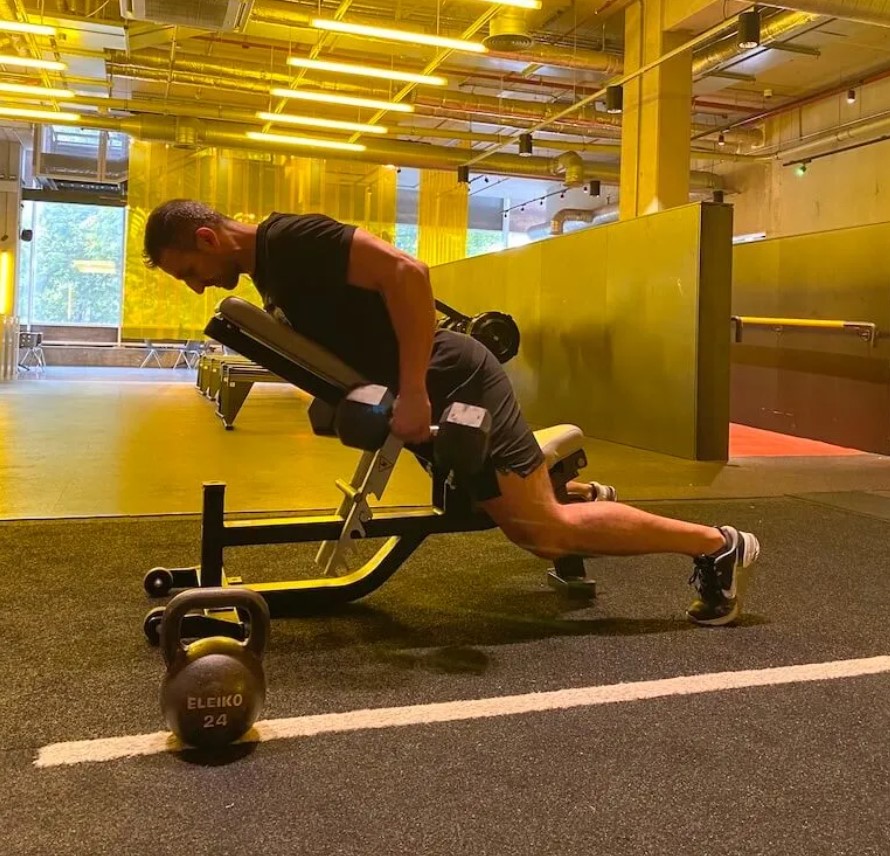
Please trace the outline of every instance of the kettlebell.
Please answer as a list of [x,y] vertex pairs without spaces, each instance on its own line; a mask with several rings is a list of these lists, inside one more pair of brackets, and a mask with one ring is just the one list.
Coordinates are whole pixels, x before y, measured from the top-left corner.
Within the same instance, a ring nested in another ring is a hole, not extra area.
[[[265,701],[266,685],[261,659],[269,633],[270,615],[267,603],[259,594],[248,588],[190,588],[176,595],[165,609],[160,630],[160,643],[167,671],[162,681],[160,695],[162,711],[168,726],[184,743],[201,748],[223,747],[242,737],[259,717]],[[183,646],[181,627],[184,616],[191,610],[234,607],[245,608],[250,618],[249,636],[245,642],[221,636],[202,638]]]

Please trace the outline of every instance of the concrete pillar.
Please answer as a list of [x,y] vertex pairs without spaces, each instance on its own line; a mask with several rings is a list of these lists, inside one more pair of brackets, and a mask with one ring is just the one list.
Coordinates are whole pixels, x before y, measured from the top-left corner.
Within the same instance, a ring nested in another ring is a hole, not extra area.
[[[624,85],[623,121],[621,155],[620,218],[626,219],[688,203],[691,123],[692,71],[692,52],[687,50]],[[632,72],[685,42],[687,34],[665,32],[663,26],[666,0],[636,0],[625,12],[625,73]]]
[[20,223],[21,199],[21,182],[20,173],[22,152],[20,143],[16,141],[0,141],[0,315],[12,315],[15,307],[16,279],[17,266],[16,261]]

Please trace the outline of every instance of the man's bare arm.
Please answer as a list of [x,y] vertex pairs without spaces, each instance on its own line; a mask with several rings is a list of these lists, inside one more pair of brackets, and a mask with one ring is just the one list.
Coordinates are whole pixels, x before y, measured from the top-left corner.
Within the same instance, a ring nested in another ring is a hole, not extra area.
[[431,354],[436,322],[436,310],[427,266],[365,230],[357,229],[352,242],[348,270],[348,282],[352,285],[380,292],[385,300],[399,344],[400,394],[426,392],[426,374]]

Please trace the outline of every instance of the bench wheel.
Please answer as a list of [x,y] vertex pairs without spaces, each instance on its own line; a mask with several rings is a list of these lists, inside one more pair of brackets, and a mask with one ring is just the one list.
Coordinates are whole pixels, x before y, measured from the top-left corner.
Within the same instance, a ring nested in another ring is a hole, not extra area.
[[174,582],[172,573],[167,568],[156,567],[149,571],[144,578],[144,587],[147,594],[152,597],[165,597],[171,590]]
[[165,609],[164,607],[156,607],[149,611],[145,617],[143,627],[146,638],[150,645],[157,647],[160,642],[160,628]]

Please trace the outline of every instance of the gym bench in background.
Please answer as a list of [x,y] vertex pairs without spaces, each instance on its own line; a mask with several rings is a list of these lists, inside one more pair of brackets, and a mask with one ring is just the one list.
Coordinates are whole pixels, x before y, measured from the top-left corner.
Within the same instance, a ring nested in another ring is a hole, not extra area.
[[278,383],[286,382],[269,370],[242,356],[221,354],[205,354],[200,357],[197,364],[196,387],[200,393],[216,403],[216,412],[227,430],[233,430],[235,420],[255,382]]
[[[431,506],[412,508],[370,508],[369,498],[381,499],[403,446],[391,433],[379,447],[363,452],[351,480],[335,482],[344,496],[335,513],[320,515],[310,513],[284,518],[225,520],[225,483],[204,483],[200,565],[179,569],[153,568],[144,578],[145,591],[152,597],[164,597],[174,590],[244,585],[263,596],[273,618],[305,615],[356,600],[378,589],[430,535],[495,529],[495,523],[474,505],[468,494],[454,485],[450,474],[433,470]],[[351,390],[367,382],[337,357],[248,302],[230,296],[222,301],[204,332],[213,339],[314,397],[308,413],[316,435],[333,436],[336,408]],[[315,560],[323,574],[313,579],[249,584],[224,572],[223,551],[233,546],[322,542]],[[543,451],[558,500],[568,502],[566,486],[587,465],[580,428],[563,424],[534,433]],[[182,638],[197,638],[214,635],[245,639],[248,629],[241,614],[232,610],[206,610],[183,617]],[[588,600],[596,596],[596,582],[587,578],[582,556],[567,556],[556,561],[547,576],[550,585],[568,597]],[[387,538],[372,558],[352,572],[347,563],[357,539]],[[144,621],[144,632],[151,643],[157,645],[164,606],[150,610]]]

